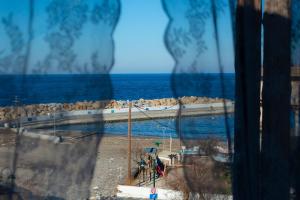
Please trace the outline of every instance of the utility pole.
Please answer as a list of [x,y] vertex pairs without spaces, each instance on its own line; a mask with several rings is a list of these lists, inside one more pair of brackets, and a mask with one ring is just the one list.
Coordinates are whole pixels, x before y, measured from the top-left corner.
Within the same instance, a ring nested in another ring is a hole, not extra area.
[[172,136],[170,131],[170,137],[169,146],[169,150],[171,154],[172,151]]
[[129,185],[131,185],[131,112],[132,102],[128,101],[127,102],[129,107],[128,118],[128,177]]
[[53,114],[54,120],[54,125],[53,123],[54,127],[53,128],[54,136],[56,136],[56,120],[55,122],[56,118],[55,120],[56,114],[56,108],[55,106],[53,112],[54,116]]
[[182,144],[181,141],[182,137],[181,133],[182,135],[181,130],[181,115],[182,109],[181,102],[179,102],[179,113],[177,114],[179,114],[178,118],[179,116],[178,121],[178,129],[179,135],[180,149],[181,149]]
[[157,158],[153,158],[152,160],[153,162],[152,166],[153,170],[153,188],[155,188],[155,184],[156,172],[156,166],[155,159]]
[[16,123],[17,127],[16,126],[17,129],[18,134],[19,132],[20,126],[20,122],[21,120],[19,116],[19,101],[20,103],[18,96],[15,96],[15,100],[14,100],[16,112],[16,119],[14,119]]
[[162,128],[163,132],[163,152],[165,149],[165,132],[166,128],[164,127]]

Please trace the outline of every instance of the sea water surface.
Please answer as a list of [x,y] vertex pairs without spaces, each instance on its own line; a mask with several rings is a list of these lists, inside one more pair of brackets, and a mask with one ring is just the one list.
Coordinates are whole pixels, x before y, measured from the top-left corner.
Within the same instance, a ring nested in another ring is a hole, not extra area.
[[[21,104],[54,103],[64,103],[80,101],[87,101],[109,99],[122,100],[153,99],[166,98],[182,96],[224,97],[229,99],[234,100],[234,74],[223,74],[224,84],[221,84],[220,74],[187,74],[183,75],[161,74],[123,74],[101,75],[88,75],[83,75],[0,75],[0,106],[14,105],[15,96],[17,96]],[[225,120],[223,115],[207,115],[209,116],[186,117],[182,118],[182,136],[187,138],[215,136],[225,138]],[[176,137],[176,124],[174,119],[157,119],[155,120],[137,121],[133,122],[132,129],[133,135],[140,136],[165,136],[169,135]],[[118,122],[116,123],[105,123],[104,128],[104,132],[110,134],[126,134],[127,130],[127,122]],[[93,131],[103,131],[103,128],[98,124],[82,124],[80,125],[72,125],[57,127],[57,129],[68,130],[81,130],[89,132]],[[229,115],[228,119],[231,135],[233,130],[233,116]]]
[[[207,116],[202,116],[182,117],[181,124],[182,129],[181,133],[181,137],[185,139],[200,138],[213,138],[215,137],[226,140],[225,125],[225,120],[224,115],[205,115]],[[142,137],[149,137],[153,136],[165,138],[178,138],[179,136],[176,130],[176,122],[174,118],[166,118],[162,119],[149,120],[137,121],[132,121],[132,135]],[[93,132],[102,133],[103,129],[103,124],[97,123],[92,124],[82,124],[61,126],[57,128],[60,130],[76,130],[86,132]],[[110,135],[127,135],[128,126],[128,122],[116,122],[112,123],[104,123],[104,133]],[[230,134],[232,138],[233,135],[233,114],[229,114],[228,118],[229,124]]]
[[[101,75],[86,74],[82,75],[73,75],[0,75],[0,106],[13,105],[16,95],[22,104],[53,103],[63,103],[81,101],[88,100],[86,101],[105,99],[125,100],[150,99],[166,98],[182,96],[195,96],[218,97],[224,97],[234,100],[234,74],[224,74],[224,85],[221,84],[219,74],[191,74],[183,75],[161,74],[123,74]],[[222,92],[222,87],[224,87],[224,95]]]

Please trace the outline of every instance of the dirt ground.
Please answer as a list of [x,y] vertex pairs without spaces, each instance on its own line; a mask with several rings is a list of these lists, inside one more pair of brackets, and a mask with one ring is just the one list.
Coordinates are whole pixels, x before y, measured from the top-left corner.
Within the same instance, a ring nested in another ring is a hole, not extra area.
[[[5,129],[0,129],[0,198],[5,192],[5,188],[1,186],[9,186],[26,198],[35,199],[43,199],[46,195],[49,199],[53,196],[55,200],[66,199],[86,199],[90,197],[95,199],[104,196],[112,196],[116,194],[116,188],[118,184],[124,184],[127,182],[128,150],[128,141],[127,137],[120,136],[94,135],[74,140],[65,140],[60,143],[21,136],[17,136],[15,132]],[[168,169],[168,175],[164,178],[159,179],[157,186],[164,188],[180,190],[204,190],[210,192],[220,191],[223,193],[227,193],[230,186],[228,175],[222,167],[216,166],[210,158],[200,157],[188,157],[182,167],[173,167]],[[155,147],[154,143],[158,141],[162,142],[159,148],[161,151],[169,148],[169,139],[163,140],[159,138],[132,138],[132,174],[136,171],[141,149],[148,147]],[[205,146],[207,142],[193,140],[193,141],[183,143],[188,146],[199,145]],[[172,146],[173,151],[178,151],[180,146],[179,139],[173,139]],[[71,132],[68,136],[73,136],[77,133]],[[132,182],[137,185],[137,180]]]
[[[111,196],[116,194],[116,188],[118,184],[123,184],[126,182],[128,161],[127,162],[128,142],[127,137],[117,136],[92,136],[75,140],[64,141],[57,144],[49,141],[21,136],[17,137],[15,132],[5,129],[0,129],[0,185],[9,185],[13,182],[15,186],[15,190],[22,192],[24,196],[29,196],[33,199],[40,196],[59,197],[65,199],[85,199],[88,197]],[[156,141],[163,141],[157,138],[132,138],[132,172],[137,168],[138,153],[139,149],[146,147],[153,147]],[[179,149],[179,144],[178,140],[173,139],[173,149]],[[167,139],[164,145],[169,147],[169,142]],[[13,175],[16,177],[9,177]]]

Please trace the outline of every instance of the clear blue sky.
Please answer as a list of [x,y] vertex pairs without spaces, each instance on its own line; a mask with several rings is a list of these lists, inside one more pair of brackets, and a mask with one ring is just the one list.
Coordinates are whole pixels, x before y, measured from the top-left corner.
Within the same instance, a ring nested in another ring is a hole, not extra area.
[[165,48],[163,38],[165,29],[168,23],[168,19],[162,8],[161,0],[121,0],[122,5],[121,16],[117,27],[114,36],[116,48],[115,55],[116,63],[111,73],[150,73],[171,72],[174,64],[173,59]]
[[[174,62],[164,45],[164,32],[168,22],[168,19],[162,8],[161,0],[121,0],[121,15],[113,37],[115,44],[115,63],[111,73],[170,73],[174,66]],[[226,72],[234,72],[233,61],[233,56],[231,24],[229,14],[229,10],[227,6],[219,19],[219,23],[221,43],[222,61]],[[217,56],[216,58],[215,41],[213,38],[212,25],[211,20],[208,20],[206,27],[205,40],[208,48],[200,58],[198,62],[201,66],[202,72],[218,72],[218,67],[216,64]],[[26,29],[28,9],[27,1],[11,0],[9,4],[4,0],[0,2],[0,10],[1,18],[13,10],[14,14],[14,18],[19,24],[24,31]],[[42,23],[35,30],[35,37],[36,41],[41,41],[37,48],[32,50],[38,56],[42,57],[44,52],[47,52],[47,44],[43,42],[45,32],[47,32],[45,11],[40,4],[47,1],[36,1],[35,11],[37,16],[36,20]],[[2,50],[6,51],[5,46],[9,45],[7,40],[1,38],[6,38],[2,23],[0,25],[0,55]],[[91,46],[83,40],[81,44],[83,44],[81,54],[84,56],[89,53]],[[97,34],[94,34],[90,40],[93,41]],[[174,0],[175,3],[182,2],[182,0]]]
[[[116,46],[116,50],[115,54],[116,62],[114,67],[111,73],[170,73],[174,66],[174,61],[166,49],[163,42],[164,33],[168,20],[168,19],[162,8],[161,0],[121,0],[122,4],[122,8],[121,17],[114,36]],[[225,7],[221,17],[219,19],[219,23],[221,43],[222,59],[225,71],[230,72],[234,72],[233,59],[232,36],[230,17],[229,12],[229,8]],[[205,38],[208,48],[207,50],[200,59],[201,68],[203,69],[203,72],[218,72],[219,70],[216,61],[215,41],[213,40],[212,23],[208,19],[207,26],[207,30]],[[175,0],[174,3],[179,2]]]

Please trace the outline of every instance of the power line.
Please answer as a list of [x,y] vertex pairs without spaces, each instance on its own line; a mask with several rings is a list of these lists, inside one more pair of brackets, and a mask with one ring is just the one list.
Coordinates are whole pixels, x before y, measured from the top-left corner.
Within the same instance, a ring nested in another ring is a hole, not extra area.
[[158,124],[163,127],[169,128],[171,130],[175,130],[176,132],[176,129],[167,125],[164,124],[158,121],[144,112],[139,106],[134,105],[134,107],[135,107],[139,110],[147,117]]
[[[163,111],[168,110],[178,105],[172,105],[174,106],[167,107],[164,109],[156,109],[156,111]],[[139,108],[144,110],[147,111],[149,110],[136,105],[133,106],[138,107],[139,107]]]
[[[170,126],[166,125],[162,123],[150,116],[142,110],[146,110],[136,105],[132,105],[135,107],[142,113],[151,120],[155,122],[156,123],[161,126],[170,129],[168,130],[172,130],[176,131],[176,128],[174,128]],[[71,140],[77,140],[82,139],[86,137],[91,137],[89,136],[97,135],[97,133],[93,132],[95,133],[86,134],[82,136],[72,137],[66,138],[64,139]],[[173,105],[172,107],[174,107]]]

